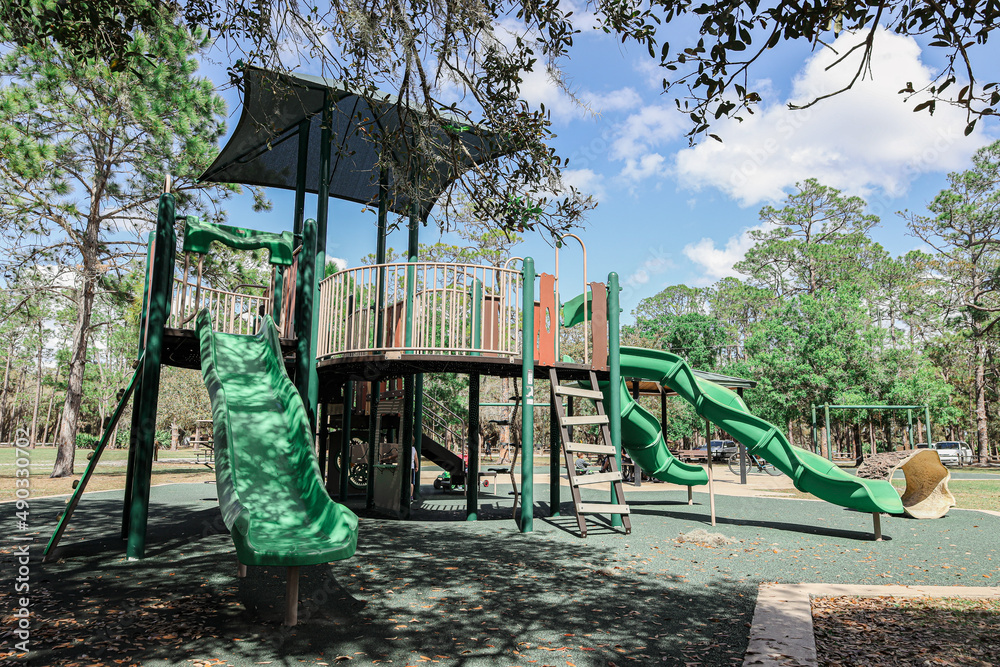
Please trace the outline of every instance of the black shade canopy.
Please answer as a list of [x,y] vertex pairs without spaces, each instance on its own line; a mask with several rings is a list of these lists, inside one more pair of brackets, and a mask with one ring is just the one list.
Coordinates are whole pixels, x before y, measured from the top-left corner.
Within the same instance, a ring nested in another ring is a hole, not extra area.
[[[383,141],[392,142],[386,148],[397,165],[417,164],[415,178],[400,167],[389,172],[389,211],[408,215],[411,192],[418,192],[418,214],[425,219],[439,196],[451,183],[474,164],[488,162],[512,150],[512,145],[503,146],[496,136],[456,119],[448,133],[417,109],[405,115],[407,127],[401,132],[400,102],[389,94],[362,95],[348,89],[339,81],[308,75],[280,73],[248,66],[243,71],[243,109],[236,130],[216,160],[199,179],[203,181],[296,189],[299,122],[309,119],[309,144],[305,183],[306,192],[319,193],[322,110],[327,95],[332,108],[332,136],[330,196],[364,204],[377,203],[379,175],[377,165]],[[422,125],[425,148],[420,160],[407,160],[416,124]],[[468,153],[453,162],[450,155],[453,142],[461,144]],[[395,187],[396,178],[409,179],[418,189]]]

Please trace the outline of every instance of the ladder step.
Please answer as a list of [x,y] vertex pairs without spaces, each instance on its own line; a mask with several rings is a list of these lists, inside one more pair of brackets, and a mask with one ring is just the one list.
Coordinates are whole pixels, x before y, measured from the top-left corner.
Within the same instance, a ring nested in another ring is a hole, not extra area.
[[563,417],[561,421],[563,426],[591,425],[602,424],[609,424],[609,419],[607,415],[592,415],[590,416],[581,416]]
[[598,454],[615,454],[616,451],[613,445],[594,444],[571,442],[565,445],[566,451],[575,453],[578,452]]
[[572,482],[575,486],[586,485],[614,481],[621,481],[622,477],[620,471],[613,471],[613,472],[586,474],[573,477]]
[[571,396],[598,400],[603,399],[603,395],[601,391],[581,388],[577,387],[553,385],[553,390],[556,395]]
[[603,514],[629,514],[630,512],[628,505],[618,504],[584,503],[580,503],[578,507],[578,512],[592,514],[596,513]]

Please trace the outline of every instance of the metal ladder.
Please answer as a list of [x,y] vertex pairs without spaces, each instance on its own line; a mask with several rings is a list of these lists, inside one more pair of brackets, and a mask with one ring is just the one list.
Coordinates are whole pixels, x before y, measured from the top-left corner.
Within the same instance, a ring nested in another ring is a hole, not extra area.
[[[625,501],[621,472],[610,434],[608,417],[605,412],[602,392],[596,389],[598,385],[595,371],[590,371],[590,382],[592,389],[565,386],[561,386],[555,369],[551,368],[549,374],[555,410],[566,467],[577,520],[582,537],[586,537],[587,531],[585,514],[620,514],[627,535],[631,532],[629,508]],[[577,475],[573,455],[578,452],[609,455],[611,464],[611,472]],[[606,503],[586,503],[581,500],[580,486],[611,482],[620,504]],[[562,397],[584,398],[594,401],[598,415],[586,416],[566,416],[562,404]],[[572,442],[569,427],[582,425],[599,425],[604,445]]]

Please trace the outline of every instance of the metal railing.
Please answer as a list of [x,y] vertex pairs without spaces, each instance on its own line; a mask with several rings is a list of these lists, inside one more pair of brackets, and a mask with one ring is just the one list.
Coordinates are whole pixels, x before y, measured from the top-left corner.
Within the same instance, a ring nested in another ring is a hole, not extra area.
[[522,273],[516,270],[480,265],[413,262],[375,265],[345,270],[327,277],[320,284],[318,358],[390,351],[515,357],[520,355],[521,301]]
[[166,327],[181,329],[194,329],[194,318],[201,309],[206,308],[211,312],[213,328],[216,332],[251,335],[257,332],[264,315],[271,312],[271,299],[270,292],[266,286],[246,285],[241,287],[261,290],[263,293],[259,295],[216,289],[174,276],[171,310]]
[[439,401],[424,393],[423,402],[423,418],[422,429],[443,446],[447,446],[447,442],[457,443],[459,451],[463,451],[467,440],[467,432],[466,428],[467,418],[456,413]]

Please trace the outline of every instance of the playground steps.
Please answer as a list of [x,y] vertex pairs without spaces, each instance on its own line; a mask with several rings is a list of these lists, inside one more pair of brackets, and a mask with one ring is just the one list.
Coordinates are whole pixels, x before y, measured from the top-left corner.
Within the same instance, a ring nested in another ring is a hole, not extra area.
[[[624,499],[622,476],[615,450],[611,440],[608,417],[605,411],[602,391],[561,385],[555,368],[551,368],[549,374],[556,417],[575,511],[581,536],[586,538],[587,530],[585,514],[620,514],[627,535],[631,531],[629,508]],[[578,475],[573,457],[577,452],[608,455],[611,466],[610,472]],[[583,503],[579,487],[594,484],[611,482],[619,503]],[[562,403],[562,397],[582,398],[594,401],[598,415],[580,416],[567,416]],[[599,445],[572,441],[571,427],[582,425],[599,425],[603,443]],[[590,376],[591,387],[598,387],[596,375],[592,370]]]

